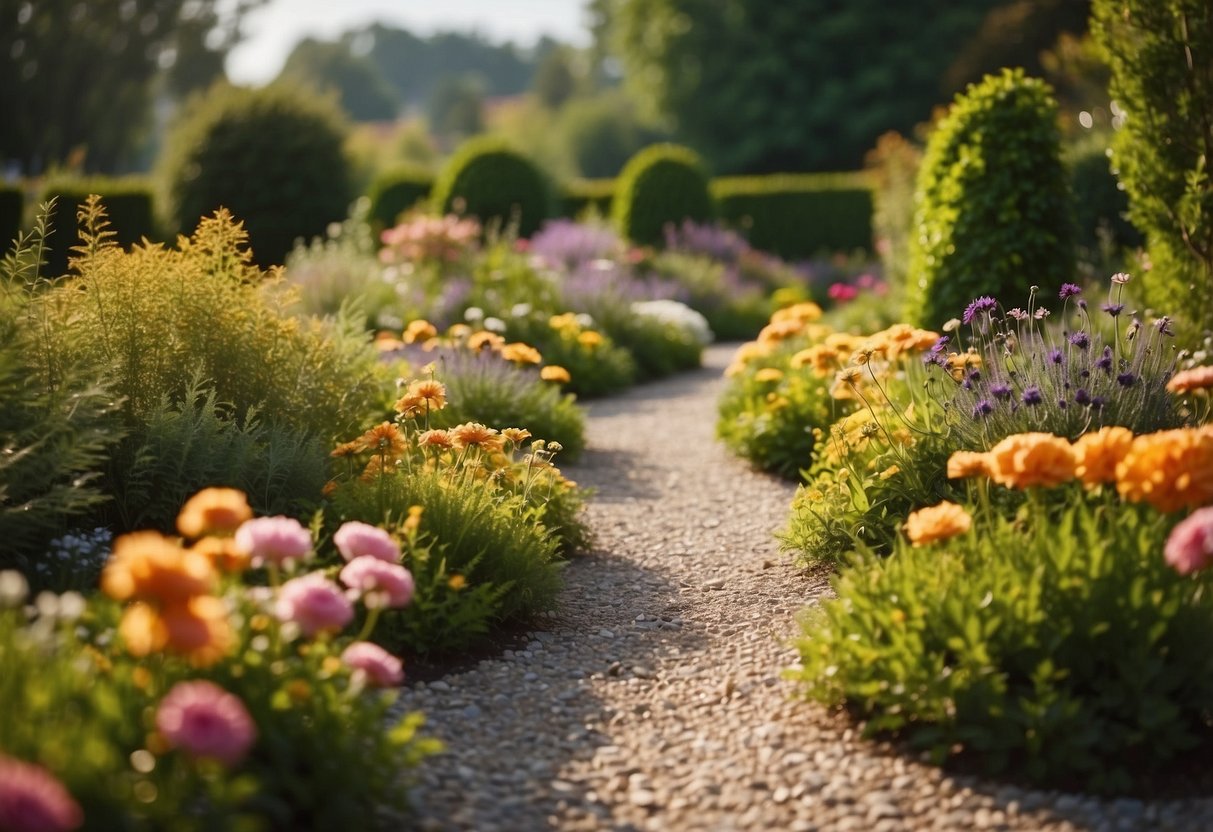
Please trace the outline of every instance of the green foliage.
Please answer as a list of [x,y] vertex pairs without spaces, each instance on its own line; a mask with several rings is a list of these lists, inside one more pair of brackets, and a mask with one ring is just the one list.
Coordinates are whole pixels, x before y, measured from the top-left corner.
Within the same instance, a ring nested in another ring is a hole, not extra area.
[[833,704],[844,703],[865,721],[866,733],[892,732],[941,761],[957,754],[967,765],[994,774],[1013,774],[1043,786],[1120,792],[1161,769],[1208,734],[1206,717],[1213,699],[1213,657],[1206,648],[1213,633],[1213,598],[1204,579],[1180,576],[1166,564],[1161,552],[1170,521],[1147,508],[1081,497],[1076,487],[1057,498],[1066,505],[1055,522],[1038,509],[1014,520],[979,515],[973,532],[917,549],[901,541],[889,559],[865,557],[835,579],[837,597],[806,615],[800,650],[804,668],[796,674],[810,697]]
[[530,236],[550,214],[550,200],[549,187],[542,173],[534,163],[499,140],[489,137],[466,141],[448,161],[434,184],[432,196],[435,209],[442,213],[455,212],[478,218],[485,226],[496,223],[503,229],[516,223],[518,236]]
[[427,110],[428,122],[435,134],[450,143],[461,141],[484,131],[484,89],[479,75],[451,75],[438,80],[429,98]]
[[7,249],[10,242],[16,239],[22,227],[24,204],[24,193],[20,187],[0,183],[0,237]]
[[1130,198],[1129,218],[1147,237],[1152,268],[1141,283],[1146,301],[1158,309],[1185,310],[1190,335],[1209,324],[1207,311],[1213,304],[1213,187],[1207,170],[1213,155],[1213,80],[1208,71],[1208,56],[1213,49],[1213,16],[1204,0],[1097,0],[1093,3],[1092,31],[1112,70],[1110,93],[1125,113],[1124,124],[1114,138],[1112,163]]
[[434,177],[429,171],[413,166],[400,166],[380,173],[372,182],[368,194],[370,201],[369,220],[380,229],[395,225],[400,215],[428,199],[434,184]]
[[153,195],[150,183],[138,177],[118,178],[90,177],[86,178],[58,178],[50,180],[43,188],[38,202],[47,203],[54,199],[54,206],[48,218],[52,232],[44,272],[54,277],[68,272],[69,251],[76,245],[77,215],[84,206],[90,193],[101,196],[114,235],[113,240],[122,247],[128,248],[144,239],[158,239],[154,220]]
[[171,130],[158,166],[167,195],[167,212],[175,228],[187,234],[199,218],[223,206],[245,225],[260,265],[281,264],[297,239],[323,235],[328,224],[344,218],[351,198],[351,168],[343,149],[345,126],[333,101],[279,84],[255,90],[217,86],[192,102]]
[[712,183],[712,190],[721,218],[732,226],[743,229],[747,239],[754,247],[790,259],[801,259],[825,252],[864,250],[872,251],[873,192],[862,176],[847,174],[807,174],[716,178]]
[[886,278],[891,285],[899,289],[907,283],[910,241],[914,233],[914,191],[922,157],[921,149],[900,134],[893,131],[880,135],[875,146],[865,157],[865,170],[873,187],[873,200],[872,229]]
[[669,249],[658,254],[648,264],[657,274],[674,280],[684,292],[687,304],[703,315],[715,337],[722,341],[741,340],[754,337],[770,316],[773,308],[768,287],[743,278],[737,265],[728,263],[718,258],[697,253]]
[[561,137],[580,176],[592,179],[617,176],[629,159],[642,148],[652,143],[665,140],[669,134],[638,118],[636,103],[621,89],[608,89],[591,96],[578,96],[569,101],[560,112],[559,127]]
[[701,159],[691,149],[671,144],[662,144],[648,147],[630,159],[618,178],[611,210],[612,220],[621,234],[627,239],[642,245],[658,245],[663,241],[665,225],[670,224],[678,225],[685,220],[704,221],[714,218],[715,211],[707,174]]
[[1126,218],[1129,202],[1127,192],[1119,187],[1116,175],[1112,172],[1110,159],[1102,146],[1096,145],[1082,150],[1069,163],[1070,178],[1077,243],[1088,251],[1097,252],[1103,247],[1109,247],[1116,253],[1142,244],[1142,236]]
[[635,364],[637,381],[648,381],[663,378],[672,374],[700,366],[704,344],[692,329],[677,322],[646,314],[637,314],[633,306],[604,297],[583,309],[613,342],[630,354]]
[[582,398],[594,398],[616,393],[632,385],[636,378],[637,367],[633,356],[626,350],[615,344],[611,338],[595,329],[582,326],[572,313],[552,317],[542,311],[526,315],[511,317],[507,322],[507,338],[526,343],[536,348],[541,354],[544,364],[561,366],[569,372],[572,380],[565,385],[568,391]]
[[588,212],[603,216],[609,215],[615,191],[615,179],[596,179],[594,180],[576,180],[564,183],[559,198],[560,215],[564,217],[575,218]]
[[323,92],[335,92],[342,108],[353,121],[393,121],[399,113],[400,101],[396,92],[366,56],[353,54],[345,44],[318,41],[311,38],[305,38],[297,43],[289,55],[276,81],[305,86]]
[[[298,244],[288,257],[283,276],[298,299],[301,314],[352,320],[365,319],[367,329],[374,330],[379,324],[379,316],[396,314],[400,301],[395,286],[383,279],[384,266],[377,257],[379,249],[364,211],[355,210],[353,216],[346,220],[337,234],[314,239],[307,245]],[[366,200],[360,200],[358,206],[365,206]],[[392,328],[397,328],[398,317]]]
[[1072,276],[1074,261],[1070,230],[1070,198],[1059,153],[1056,107],[1046,84],[1009,69],[972,86],[956,100],[929,140],[917,184],[915,218],[905,315],[908,321],[938,327],[978,295],[1026,297],[1030,285],[1059,285]]

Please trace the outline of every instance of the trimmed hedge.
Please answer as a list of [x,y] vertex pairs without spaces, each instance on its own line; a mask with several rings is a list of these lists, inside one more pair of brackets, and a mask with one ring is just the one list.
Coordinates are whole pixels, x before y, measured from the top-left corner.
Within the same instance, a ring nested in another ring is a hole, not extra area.
[[657,144],[644,149],[631,158],[619,176],[611,210],[612,222],[625,238],[642,245],[661,245],[664,240],[664,227],[671,223],[678,225],[688,219],[698,222],[714,219],[716,212],[705,167],[700,157],[689,148],[672,144]]
[[872,251],[873,192],[864,174],[777,174],[773,175],[717,178],[711,184],[722,220],[742,230],[752,246],[778,255],[786,259],[803,259],[825,251]]
[[70,249],[78,243],[77,211],[90,194],[98,194],[102,199],[114,238],[122,247],[127,248],[145,238],[157,239],[152,186],[147,180],[137,177],[114,178],[99,177],[63,178],[49,181],[44,187],[39,198],[40,204],[56,197],[55,208],[49,218],[53,232],[49,238],[44,275],[57,276],[67,272]]
[[6,252],[19,233],[21,228],[24,199],[23,191],[19,187],[0,184],[0,239]]
[[434,185],[434,175],[422,168],[411,166],[402,166],[390,169],[376,176],[371,184],[368,195],[370,201],[369,218],[377,230],[395,226],[400,215],[422,201],[428,200]]
[[616,186],[616,179],[581,179],[565,183],[559,197],[559,208],[561,217],[576,218],[592,207],[599,215],[609,216]]
[[465,141],[447,163],[435,182],[431,198],[435,210],[443,214],[454,212],[478,218],[485,227],[497,222],[504,228],[516,221],[518,235],[525,238],[531,236],[550,215],[551,196],[547,180],[538,167],[503,140],[493,137],[478,137]]

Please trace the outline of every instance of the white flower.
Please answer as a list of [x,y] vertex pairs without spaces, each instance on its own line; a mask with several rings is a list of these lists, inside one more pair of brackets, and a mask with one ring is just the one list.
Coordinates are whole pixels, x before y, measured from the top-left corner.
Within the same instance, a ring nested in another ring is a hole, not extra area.
[[502,333],[506,331],[506,324],[502,319],[495,317],[489,317],[484,319],[482,326],[487,330],[498,333]]
[[632,303],[633,314],[654,319],[666,324],[681,328],[699,343],[705,345],[712,342],[714,336],[706,319],[703,315],[680,302],[673,300],[655,300]]
[[472,322],[480,321],[484,318],[485,314],[481,308],[473,306],[467,308],[464,313],[465,320]]

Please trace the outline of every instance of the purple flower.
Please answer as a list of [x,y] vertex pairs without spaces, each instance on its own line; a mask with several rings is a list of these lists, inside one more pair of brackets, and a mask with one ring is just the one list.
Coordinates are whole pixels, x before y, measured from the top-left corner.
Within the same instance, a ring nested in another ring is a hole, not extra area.
[[930,351],[932,353],[940,353],[944,352],[951,339],[949,335],[943,335],[938,338],[935,343],[931,346]]
[[1086,300],[1080,298],[1077,302],[1078,307],[1083,310],[1086,310],[1088,305]]
[[1061,287],[1059,294],[1060,299],[1064,300],[1070,297],[1081,294],[1082,290],[1078,285],[1070,283],[1064,283]]
[[1021,397],[1023,403],[1030,406],[1034,406],[1041,403],[1042,397],[1040,389],[1033,384],[1025,389]]
[[1091,399],[1091,407],[1095,409],[1101,409],[1106,403],[1105,397],[1099,396],[1093,396]]
[[1101,358],[1096,361],[1095,365],[1097,368],[1109,373],[1112,367],[1113,357],[1111,347],[1105,346]]
[[1120,303],[1105,303],[1101,305],[1101,310],[1115,318],[1120,315],[1124,308],[1124,304]]
[[1010,385],[1001,382],[991,385],[990,390],[991,394],[995,396],[995,398],[1002,399],[1010,398],[1009,397],[1013,391]]
[[1069,343],[1082,349],[1086,349],[1090,343],[1090,339],[1087,333],[1083,331],[1079,331],[1069,336]]
[[1116,379],[1118,384],[1126,388],[1131,387],[1136,383],[1137,379],[1136,375],[1131,372],[1126,371],[1117,375]]
[[983,418],[987,416],[993,411],[994,407],[993,403],[986,399],[982,399],[976,403],[972,410],[972,419]]
[[1063,354],[1061,350],[1057,348],[1054,348],[1049,351],[1048,357],[1050,362],[1056,365],[1060,365],[1063,361]]
[[962,318],[963,324],[968,324],[980,313],[992,310],[997,307],[997,302],[994,298],[987,296],[982,296],[972,301],[966,308]]
[[1173,335],[1174,333],[1172,326],[1173,320],[1168,316],[1162,316],[1154,325],[1162,335]]
[[1067,408],[1068,404],[1064,398],[1059,398],[1057,404],[1058,408],[1063,410]]
[[1080,388],[1075,392],[1074,399],[1075,403],[1082,405],[1089,405],[1091,401],[1091,398],[1088,393],[1084,388]]

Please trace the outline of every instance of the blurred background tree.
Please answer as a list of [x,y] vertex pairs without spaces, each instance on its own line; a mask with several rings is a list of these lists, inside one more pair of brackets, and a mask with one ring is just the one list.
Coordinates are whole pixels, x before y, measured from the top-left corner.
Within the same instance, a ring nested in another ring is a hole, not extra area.
[[345,113],[354,121],[381,121],[394,120],[400,109],[400,99],[398,91],[390,85],[376,66],[366,57],[354,53],[346,43],[325,42],[308,38],[301,41],[290,53],[277,80],[307,85],[323,92],[334,91]]

